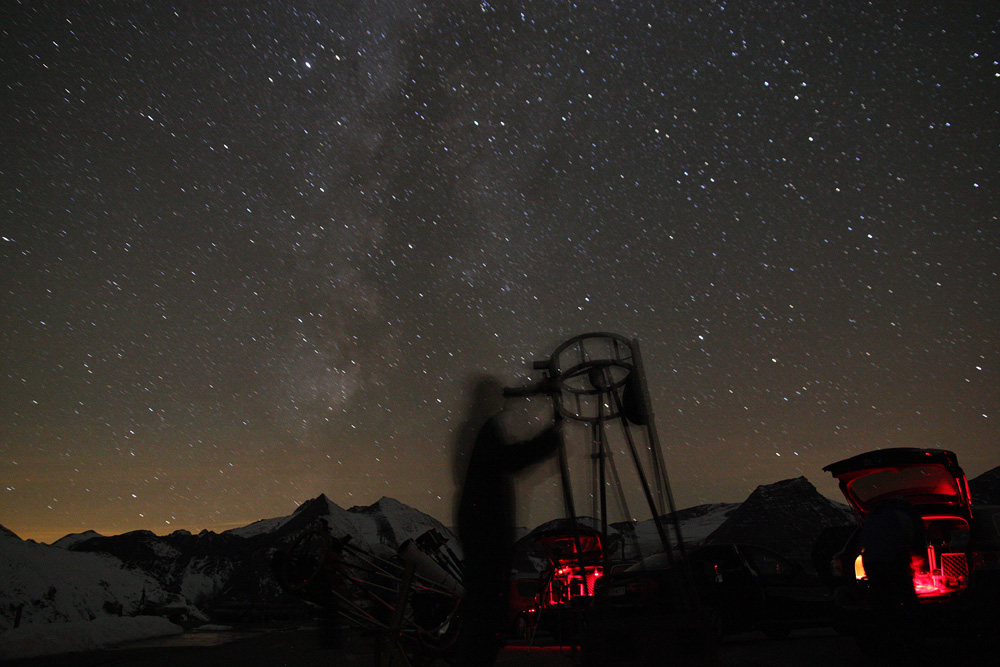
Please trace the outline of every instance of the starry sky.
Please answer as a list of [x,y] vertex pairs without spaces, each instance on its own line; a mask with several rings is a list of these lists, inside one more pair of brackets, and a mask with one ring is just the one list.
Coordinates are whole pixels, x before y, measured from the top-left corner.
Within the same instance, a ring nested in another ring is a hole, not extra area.
[[[73,531],[221,530],[289,512],[320,492],[346,508],[390,495],[450,523],[455,491],[451,451],[467,405],[469,374],[486,370],[513,385],[531,378],[530,365],[570,336],[598,329],[639,339],[664,456],[678,505],[741,500],[758,485],[804,475],[829,497],[840,498],[821,466],[870,449],[897,446],[953,448],[971,477],[1000,464],[1000,292],[998,15],[991,3],[775,2],[282,2],[5,2],[0,142],[0,523],[26,538],[50,541]],[[524,488],[523,522],[550,519],[560,497],[550,470]]]

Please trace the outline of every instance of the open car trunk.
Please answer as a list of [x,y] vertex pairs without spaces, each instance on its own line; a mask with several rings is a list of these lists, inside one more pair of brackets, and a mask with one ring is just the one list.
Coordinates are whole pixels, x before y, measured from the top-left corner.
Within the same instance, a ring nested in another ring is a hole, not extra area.
[[842,491],[860,520],[881,502],[893,498],[902,498],[915,507],[926,507],[957,514],[969,519],[971,504],[967,481],[954,453],[946,450],[905,448],[872,451],[828,465],[823,469],[838,479]]
[[[840,487],[860,523],[864,525],[867,517],[888,502],[906,501],[921,516],[926,537],[926,554],[913,553],[911,558],[914,588],[918,598],[939,598],[964,591],[968,584],[971,505],[967,481],[954,453],[946,450],[905,448],[872,451],[828,465],[823,469],[838,479]],[[859,552],[852,555],[856,577],[860,582],[866,578]]]

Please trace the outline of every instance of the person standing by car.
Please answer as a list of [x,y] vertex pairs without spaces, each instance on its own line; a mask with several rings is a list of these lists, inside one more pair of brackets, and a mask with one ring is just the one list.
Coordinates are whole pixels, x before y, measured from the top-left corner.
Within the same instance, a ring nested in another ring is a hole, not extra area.
[[913,583],[912,558],[926,554],[926,539],[921,518],[907,501],[901,498],[891,498],[879,504],[866,519],[862,527],[860,536],[863,564],[868,580],[874,604],[884,609],[909,606],[917,600]]
[[873,610],[883,622],[883,650],[900,656],[911,653],[917,644],[916,630],[909,618],[916,606],[917,600],[913,579],[912,559],[926,556],[926,538],[922,518],[908,502],[901,498],[890,498],[878,504],[861,526],[860,541],[862,549],[862,561],[869,585]]

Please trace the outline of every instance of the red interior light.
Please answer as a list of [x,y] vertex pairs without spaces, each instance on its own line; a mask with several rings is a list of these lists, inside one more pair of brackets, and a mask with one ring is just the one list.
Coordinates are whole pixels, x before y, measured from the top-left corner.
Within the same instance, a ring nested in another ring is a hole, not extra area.
[[933,547],[928,549],[927,559],[920,556],[912,556],[911,561],[911,567],[915,592],[918,597],[937,597],[962,592],[968,586],[968,562],[965,553],[936,553]]
[[596,580],[603,575],[603,567],[590,565],[573,567],[567,565],[556,568],[553,573],[553,577],[546,589],[544,596],[544,604],[548,606],[567,604],[577,597],[594,597]]

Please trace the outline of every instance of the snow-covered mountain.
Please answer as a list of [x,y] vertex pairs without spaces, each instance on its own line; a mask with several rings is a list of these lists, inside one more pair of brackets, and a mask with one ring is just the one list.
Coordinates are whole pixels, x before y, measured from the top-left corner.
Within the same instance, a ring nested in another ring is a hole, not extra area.
[[[687,548],[701,545],[712,532],[725,522],[732,512],[739,507],[740,503],[716,503],[700,505],[676,511],[676,521],[680,525],[681,535]],[[633,524],[641,553],[645,554],[654,553],[662,548],[658,532],[652,518]],[[666,514],[661,519],[661,523],[667,532],[673,546],[678,546],[674,527],[674,514]],[[621,531],[624,527],[620,524],[615,525]]]
[[181,596],[167,591],[156,578],[142,571],[124,568],[121,560],[109,554],[91,553],[74,553],[62,548],[22,540],[12,532],[0,526],[0,633],[10,630],[17,620],[22,625],[57,622],[92,621],[103,617],[138,614],[146,607],[186,607],[189,603]]
[[432,528],[453,539],[451,532],[436,519],[396,500],[388,497],[383,497],[371,505],[353,507],[345,510],[322,494],[302,504],[291,515],[258,521],[241,528],[231,529],[223,534],[247,538],[268,535],[284,537],[297,535],[300,531],[319,519],[325,519],[335,537],[352,536],[352,543],[369,549],[376,545],[383,545],[394,549],[407,540],[417,537]]
[[187,531],[177,531],[165,536],[158,536],[148,531],[132,531],[121,535],[109,536],[96,535],[83,539],[60,540],[57,544],[67,543],[70,552],[104,554],[117,558],[125,568],[146,574],[154,578],[164,590],[184,597],[200,608],[206,608],[231,585],[240,578],[240,569],[256,565],[255,545],[239,537],[217,534],[207,531],[194,535]]
[[136,531],[114,536],[103,536],[93,533],[68,536],[57,542],[72,552],[109,555],[119,560],[122,567],[151,576],[164,591],[183,597],[210,615],[222,608],[244,607],[264,603],[279,603],[301,606],[301,601],[286,594],[275,579],[271,564],[273,552],[286,548],[304,529],[321,520],[328,525],[332,534],[338,537],[351,536],[353,545],[371,551],[377,546],[394,550],[408,539],[417,537],[433,527],[448,538],[452,534],[437,520],[396,500],[384,497],[372,505],[343,509],[323,495],[303,503],[290,515],[263,520],[218,534],[208,531],[194,535],[187,531],[178,531],[161,537],[147,531]]
[[92,530],[88,530],[80,533],[72,533],[67,535],[52,543],[52,545],[66,549],[68,549],[77,543],[96,537],[104,537],[99,533]]
[[344,510],[322,495],[300,505],[291,515],[259,521],[221,534],[205,531],[196,535],[182,530],[163,536],[142,530],[107,537],[92,531],[68,535],[50,546],[24,540],[0,525],[0,633],[5,639],[0,646],[10,658],[8,638],[29,636],[38,624],[59,623],[60,628],[77,628],[77,634],[91,632],[103,618],[153,613],[202,623],[219,608],[249,607],[263,603],[305,604],[283,592],[272,574],[271,554],[283,548],[315,521],[324,520],[338,538],[351,534],[353,545],[372,550],[377,545],[391,550],[433,528],[453,540],[450,532],[437,520],[392,498],[383,498],[373,504]]

